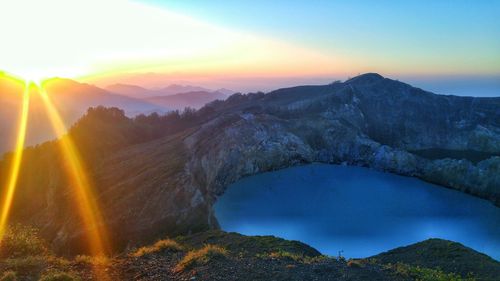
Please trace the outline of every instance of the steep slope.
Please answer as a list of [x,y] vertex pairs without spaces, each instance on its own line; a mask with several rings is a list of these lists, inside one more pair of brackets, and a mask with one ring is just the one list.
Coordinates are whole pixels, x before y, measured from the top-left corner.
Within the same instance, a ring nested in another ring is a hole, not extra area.
[[[85,113],[88,108],[101,105],[110,107],[115,106],[124,109],[129,116],[133,116],[141,113],[166,112],[170,109],[161,106],[152,104],[141,100],[119,95],[112,94],[104,90],[91,85],[78,83],[68,79],[51,79],[44,84],[47,91],[53,100],[56,106],[60,109],[63,120],[68,125],[72,124]],[[0,100],[2,107],[0,115],[0,154],[12,149],[18,121],[17,121],[21,106],[22,96],[24,84],[20,81],[16,81],[4,75],[0,77]],[[32,145],[58,137],[53,132],[44,107],[40,97],[33,91],[31,96],[28,135],[27,144]]]
[[145,99],[147,102],[161,106],[168,107],[174,109],[181,110],[187,107],[198,109],[210,102],[217,100],[223,100],[228,97],[224,94],[219,92],[195,91],[197,92],[189,92],[178,94],[166,96],[158,96],[152,97]]
[[[108,227],[116,234],[113,240],[117,249],[150,241],[165,234],[175,235],[219,227],[211,208],[219,195],[223,194],[228,185],[245,176],[311,162],[338,163],[363,166],[408,176],[413,176],[482,197],[500,206],[500,157],[495,156],[500,152],[499,122],[500,118],[500,98],[465,98],[436,95],[375,74],[366,74],[344,82],[321,86],[303,86],[278,90],[267,94],[259,93],[244,95],[236,94],[223,101],[212,102],[198,111],[190,111],[164,119],[154,116],[133,120],[121,115],[119,126],[114,118],[105,118],[88,114],[81,122],[93,118],[95,126],[76,126],[72,133],[77,144],[88,138],[93,145],[78,145],[84,155],[93,155],[88,162]],[[58,248],[68,250],[80,250],[78,243],[85,234],[69,206],[61,213],[61,204],[71,197],[71,186],[60,176],[60,165],[52,160],[59,158],[53,144],[33,149],[26,155],[32,159],[44,159],[24,167],[22,177],[33,180],[21,182],[18,188],[20,195],[14,204],[16,219],[42,227],[44,235]],[[427,159],[407,151],[430,148],[480,151],[492,156],[476,164],[466,159]],[[108,146],[107,141],[119,128],[124,142],[116,146]],[[44,200],[26,200],[36,193],[46,195]],[[2,164],[4,172],[9,163],[6,159]],[[37,180],[34,175],[43,175],[43,180]],[[142,137],[130,142],[137,133]]]

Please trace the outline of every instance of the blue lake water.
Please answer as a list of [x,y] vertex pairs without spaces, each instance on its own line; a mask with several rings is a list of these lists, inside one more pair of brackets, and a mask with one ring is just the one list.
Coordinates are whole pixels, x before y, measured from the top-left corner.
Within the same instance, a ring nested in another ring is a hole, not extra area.
[[346,257],[366,257],[395,248],[431,238],[439,238],[453,240],[500,260],[500,209],[487,201],[456,191],[427,183],[417,179],[379,172],[365,168],[320,164],[312,164],[257,175],[245,178],[231,185],[215,206],[216,216],[223,230],[237,232],[248,235],[272,235],[309,244],[324,254],[336,256],[340,253]]

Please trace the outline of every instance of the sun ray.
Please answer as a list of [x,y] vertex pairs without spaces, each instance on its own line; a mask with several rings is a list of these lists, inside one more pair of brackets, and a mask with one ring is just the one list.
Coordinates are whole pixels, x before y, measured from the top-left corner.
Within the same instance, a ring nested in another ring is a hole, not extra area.
[[57,135],[63,135],[59,142],[61,151],[65,159],[67,172],[75,191],[76,198],[75,199],[79,213],[87,230],[89,241],[88,241],[91,254],[98,255],[109,253],[109,246],[106,232],[104,228],[103,218],[101,213],[91,184],[87,175],[87,171],[77,148],[69,135],[64,135],[66,132],[66,127],[59,113],[42,84],[38,90],[54,130]]
[[27,80],[24,87],[22,103],[22,108],[19,120],[18,130],[16,144],[13,158],[11,162],[11,166],[5,191],[3,198],[2,207],[0,218],[0,243],[5,233],[14,196],[19,176],[23,154],[24,147],[26,139],[27,128],[30,100],[30,84]]

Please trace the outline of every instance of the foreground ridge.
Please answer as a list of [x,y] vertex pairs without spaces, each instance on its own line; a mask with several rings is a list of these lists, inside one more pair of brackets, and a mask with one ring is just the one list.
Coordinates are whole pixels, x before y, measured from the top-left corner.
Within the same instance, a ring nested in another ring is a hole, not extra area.
[[[405,247],[398,248],[367,259],[349,259],[325,256],[309,246],[300,242],[286,240],[270,236],[247,236],[219,231],[204,232],[188,236],[181,236],[174,239],[162,239],[151,245],[130,250],[113,258],[84,256],[60,258],[55,256],[43,246],[43,241],[30,229],[16,227],[0,249],[0,272],[4,272],[4,276],[15,275],[18,280],[74,280],[100,280],[95,274],[96,269],[106,272],[110,281],[119,280],[358,280],[496,280],[500,273],[500,263],[486,256],[455,242],[437,239],[428,240]],[[51,279],[62,276],[67,279]]]

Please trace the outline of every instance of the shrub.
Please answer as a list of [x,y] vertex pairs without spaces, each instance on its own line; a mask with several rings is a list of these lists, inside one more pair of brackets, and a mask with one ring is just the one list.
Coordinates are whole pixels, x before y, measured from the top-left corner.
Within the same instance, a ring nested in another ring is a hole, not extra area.
[[101,255],[93,256],[83,255],[79,255],[75,257],[75,262],[83,264],[93,265],[94,266],[106,266],[110,264],[110,260],[107,256]]
[[39,237],[38,232],[35,228],[17,225],[7,228],[1,241],[0,242],[0,259],[11,258],[19,258],[31,256],[40,256],[48,254],[48,249],[45,245],[44,241]]
[[175,272],[180,272],[188,270],[196,266],[206,265],[211,262],[218,260],[222,260],[227,258],[228,254],[227,250],[219,246],[213,245],[207,245],[202,248],[198,250],[194,250],[187,253],[185,257],[178,263],[174,269]]
[[269,254],[269,257],[272,259],[287,259],[301,262],[304,258],[304,256],[299,254],[292,253],[285,251],[276,251],[278,252],[273,252]]
[[53,271],[55,272],[49,272],[43,275],[39,280],[40,281],[79,281],[80,279],[74,275],[69,273],[61,272]]
[[288,252],[288,251],[279,250],[279,251],[272,252],[268,254],[258,254],[257,257],[262,258],[280,259],[289,260],[293,260],[293,261],[302,263],[309,264],[316,262],[319,262],[328,259],[328,257],[323,255],[315,256],[313,257],[302,254]]
[[65,267],[70,265],[71,263],[70,261],[65,258],[61,257],[54,256],[48,255],[50,256],[45,257],[46,262],[52,266],[59,267]]
[[9,258],[3,260],[3,264],[7,269],[22,273],[27,272],[39,272],[43,270],[47,265],[47,261],[45,257],[35,256],[27,256],[29,257],[17,258]]
[[8,272],[4,272],[4,273],[0,279],[0,281],[17,281],[17,274],[13,271],[6,271]]
[[142,247],[137,250],[133,253],[132,254],[133,257],[139,257],[150,254],[155,253],[157,253],[161,251],[166,251],[179,252],[185,250],[183,249],[185,248],[175,241],[170,239],[163,239],[165,240],[160,240],[151,246]]

